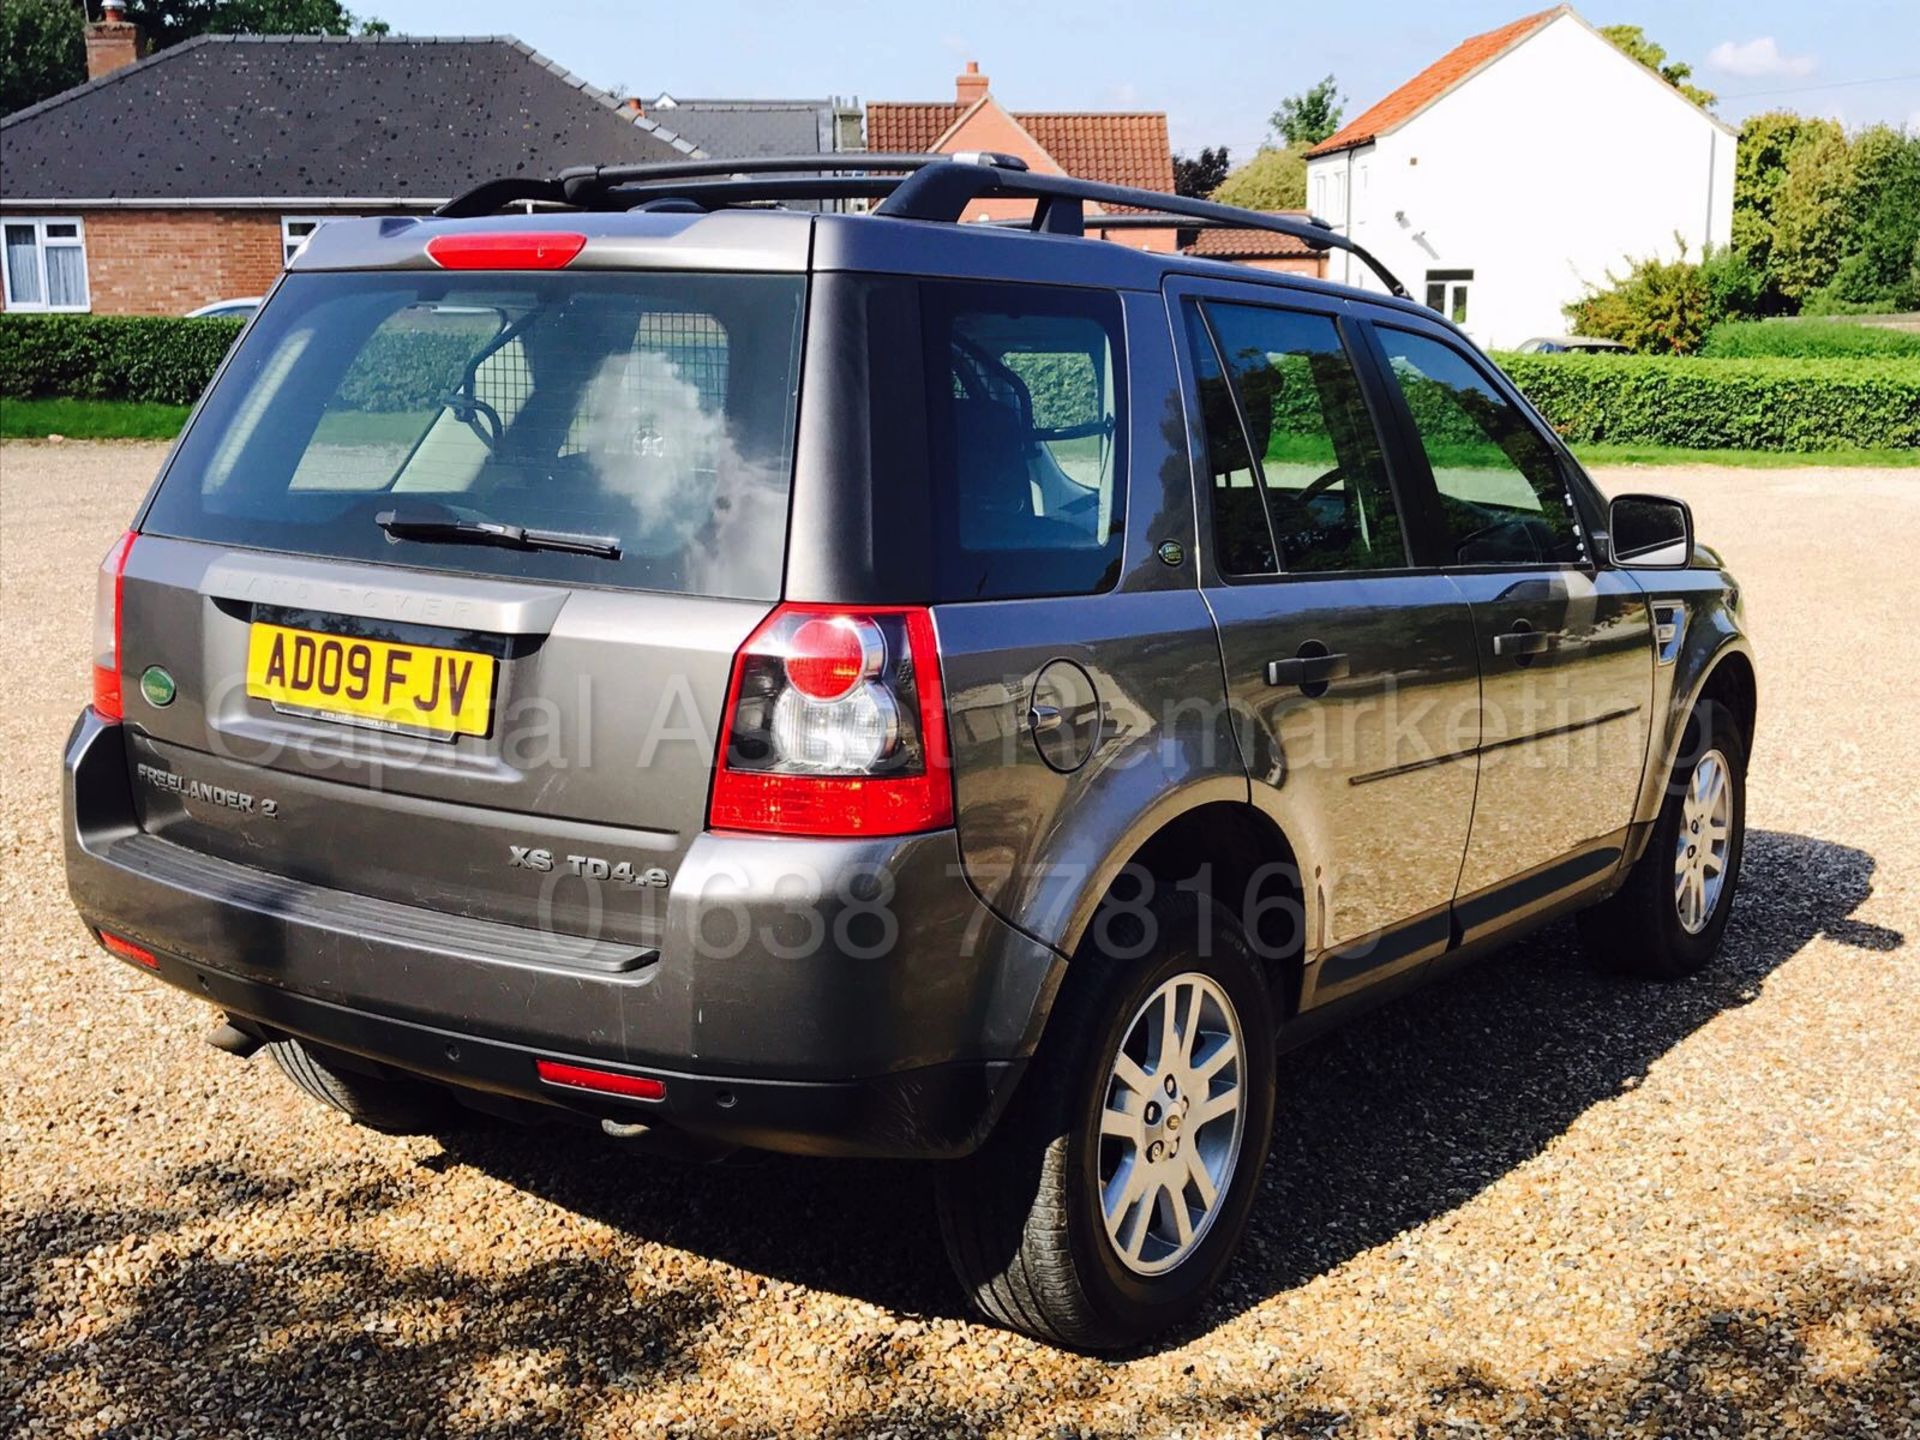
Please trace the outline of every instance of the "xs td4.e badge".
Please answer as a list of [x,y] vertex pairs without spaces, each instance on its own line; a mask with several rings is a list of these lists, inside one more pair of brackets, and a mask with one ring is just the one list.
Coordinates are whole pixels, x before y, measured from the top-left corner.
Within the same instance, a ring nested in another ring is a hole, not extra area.
[[570,854],[558,857],[548,848],[510,845],[510,866],[544,874],[557,872],[581,878],[637,888],[665,888],[670,882],[669,872],[660,867],[637,867],[630,861],[611,862],[601,857]]

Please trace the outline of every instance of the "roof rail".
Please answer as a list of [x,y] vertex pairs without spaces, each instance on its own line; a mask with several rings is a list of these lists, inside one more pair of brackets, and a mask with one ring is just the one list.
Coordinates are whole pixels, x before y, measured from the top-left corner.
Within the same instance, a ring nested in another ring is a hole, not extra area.
[[[1127,206],[1169,218],[1160,228],[1192,220],[1290,235],[1318,248],[1344,249],[1370,268],[1394,297],[1412,298],[1396,276],[1366,248],[1317,219],[1300,220],[1189,197],[1062,176],[1029,173],[1012,175],[990,169],[957,166],[924,168],[906,176],[873,213],[901,218],[958,221],[970,201],[991,196],[1035,199],[1041,202],[1033,229],[1057,229],[1058,221],[1051,212],[1089,202]],[[1134,223],[1131,217],[1098,217],[1094,228],[1123,228]]]
[[[1034,172],[1018,157],[989,151],[957,154],[848,152],[833,154],[678,161],[652,164],[573,167],[550,179],[510,177],[481,183],[433,212],[447,218],[485,216],[509,204],[529,202],[592,210],[709,209],[790,199],[877,198],[876,216],[957,223],[974,200],[991,197],[1035,200],[1035,214],[1028,227],[1037,232],[1078,236],[1087,229],[1221,227],[1261,230],[1292,236],[1314,247],[1346,250],[1370,268],[1395,297],[1410,298],[1401,282],[1363,246],[1319,220],[1275,215],[1157,191]],[[1131,207],[1142,215],[1085,217],[1088,203]]]
[[899,183],[899,175],[870,177],[870,172],[907,172],[947,163],[1025,172],[1026,162],[1016,156],[994,152],[969,152],[953,155],[923,153],[839,152],[826,154],[675,161],[614,166],[572,166],[551,179],[512,177],[483,182],[440,206],[433,213],[444,218],[466,218],[490,214],[505,205],[529,201],[588,209],[634,209],[636,190],[670,187],[675,194],[694,189],[678,182],[706,180],[726,181],[761,176],[813,177],[821,183],[852,175],[874,180],[865,190],[821,192],[795,188],[779,195],[748,196],[719,203],[738,203],[751,198],[840,198],[847,193],[883,194]]

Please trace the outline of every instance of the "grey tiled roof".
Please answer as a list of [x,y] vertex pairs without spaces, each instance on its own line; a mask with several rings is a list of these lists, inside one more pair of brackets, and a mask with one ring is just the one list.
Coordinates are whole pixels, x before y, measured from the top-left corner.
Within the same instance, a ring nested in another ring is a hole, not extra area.
[[510,175],[545,175],[577,163],[637,163],[685,158],[697,148],[658,122],[638,122],[609,96],[510,37],[262,37],[202,36],[0,120],[0,166],[7,201],[203,200],[442,199],[486,179]]
[[707,155],[717,158],[799,155],[830,152],[833,148],[833,104],[826,100],[764,101],[697,99],[679,100],[670,108],[649,108],[652,119],[700,147]]

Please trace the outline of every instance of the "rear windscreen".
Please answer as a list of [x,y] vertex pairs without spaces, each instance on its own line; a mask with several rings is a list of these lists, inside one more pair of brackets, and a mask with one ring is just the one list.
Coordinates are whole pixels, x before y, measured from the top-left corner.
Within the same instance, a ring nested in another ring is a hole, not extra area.
[[[466,274],[391,272],[290,275],[248,332],[174,458],[142,528],[155,533],[261,549],[567,583],[769,600],[781,592],[805,283],[799,277],[662,273]],[[513,547],[452,540],[440,531],[492,525],[525,532]],[[535,545],[554,536],[588,540],[587,554]]]

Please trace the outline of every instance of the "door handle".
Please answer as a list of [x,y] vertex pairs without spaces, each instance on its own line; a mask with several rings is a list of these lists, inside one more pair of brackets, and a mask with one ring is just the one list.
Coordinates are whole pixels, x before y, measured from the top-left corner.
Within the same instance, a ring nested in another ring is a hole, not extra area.
[[1493,652],[1496,657],[1507,658],[1529,657],[1546,653],[1554,648],[1558,638],[1554,633],[1523,628],[1495,635],[1493,639]]
[[1350,672],[1349,657],[1345,654],[1320,653],[1303,655],[1267,662],[1265,677],[1268,685],[1278,687],[1293,685],[1307,691],[1310,687],[1323,688],[1333,680],[1346,678]]

